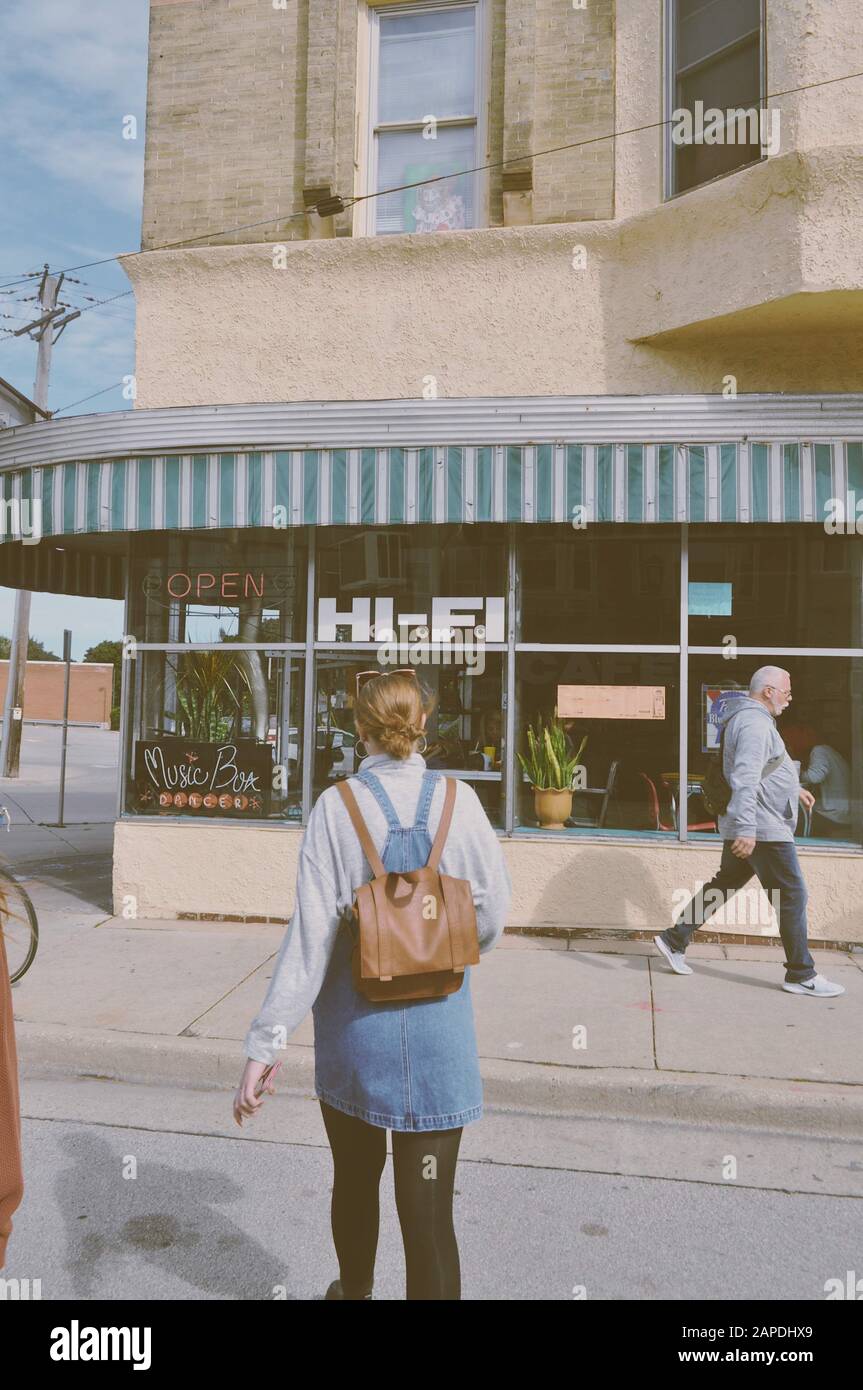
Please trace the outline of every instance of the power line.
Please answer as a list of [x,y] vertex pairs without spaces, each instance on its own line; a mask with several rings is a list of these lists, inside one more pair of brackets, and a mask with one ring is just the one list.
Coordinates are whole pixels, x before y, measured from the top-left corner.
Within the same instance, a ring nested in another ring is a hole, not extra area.
[[52,412],[52,416],[55,417],[79,404],[84,403],[96,397],[123,386],[126,382],[122,381],[113,384],[76,401],[68,404]]
[[99,300],[84,306],[80,308],[80,313],[82,314],[133,294],[134,290],[127,290],[103,300]]
[[[340,199],[342,206],[339,210],[346,210],[358,203],[403,191],[498,168],[607,141],[615,141],[627,136],[661,128],[672,123],[677,118],[672,116],[661,120],[572,142],[541,150],[527,151],[515,156],[405,184]],[[98,260],[69,267],[64,273],[113,263],[122,257],[135,257],[153,252],[191,245],[200,246],[212,237],[234,235],[238,232],[287,223],[307,216],[317,208],[313,206],[293,213],[203,233],[182,240],[161,244],[138,251],[121,252]],[[761,103],[863,77],[863,69],[851,73],[765,94],[754,99]],[[6,282],[9,287],[22,283],[34,273],[29,273],[20,280],[13,279]]]

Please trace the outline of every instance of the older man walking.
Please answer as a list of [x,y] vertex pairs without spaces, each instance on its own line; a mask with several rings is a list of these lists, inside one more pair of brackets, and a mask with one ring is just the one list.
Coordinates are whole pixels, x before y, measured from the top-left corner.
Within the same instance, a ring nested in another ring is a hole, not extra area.
[[718,828],[724,842],[719,871],[678,915],[674,925],[653,939],[675,974],[692,974],[684,953],[693,934],[716,909],[754,876],[758,879],[776,907],[780,933],[785,952],[785,979],[782,988],[789,993],[825,998],[844,994],[844,988],[818,975],[808,948],[806,908],[807,896],[794,841],[799,802],[808,808],[815,804],[811,792],[801,789],[796,768],[789,755],[774,722],[791,701],[790,673],[774,666],[763,666],[752,675],[748,694],[728,702],[722,721],[723,773],[732,793],[726,809],[718,818]]

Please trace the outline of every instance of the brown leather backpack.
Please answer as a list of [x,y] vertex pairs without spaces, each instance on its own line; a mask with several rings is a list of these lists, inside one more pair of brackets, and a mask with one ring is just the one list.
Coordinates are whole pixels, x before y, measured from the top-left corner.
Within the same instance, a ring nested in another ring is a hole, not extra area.
[[451,822],[456,792],[456,780],[447,778],[443,812],[426,866],[403,873],[386,871],[346,780],[336,783],[375,877],[357,889],[351,917],[357,935],[352,958],[353,979],[358,990],[371,1001],[380,1002],[436,998],[456,992],[463,984],[465,967],[480,962],[475,909],[470,882],[440,874],[438,867]]

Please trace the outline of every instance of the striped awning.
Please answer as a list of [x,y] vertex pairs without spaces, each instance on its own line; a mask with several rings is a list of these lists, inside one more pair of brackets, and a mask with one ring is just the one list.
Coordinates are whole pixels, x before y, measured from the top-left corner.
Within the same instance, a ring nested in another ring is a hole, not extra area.
[[558,443],[251,450],[70,461],[1,471],[0,540],[16,540],[31,534],[41,505],[41,533],[45,536],[150,531],[284,526],[515,522],[743,522],[824,522],[832,498],[863,497],[863,440],[815,440],[706,443]]

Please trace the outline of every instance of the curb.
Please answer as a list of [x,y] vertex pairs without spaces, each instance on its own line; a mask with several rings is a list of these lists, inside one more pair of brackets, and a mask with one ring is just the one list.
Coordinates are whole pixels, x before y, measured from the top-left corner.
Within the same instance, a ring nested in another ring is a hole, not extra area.
[[[480,1057],[485,1100],[488,1109],[528,1112],[553,1117],[600,1117],[719,1127],[734,1126],[824,1138],[863,1139],[863,1086],[779,1078],[769,1079],[682,1072],[573,1067]],[[16,1029],[21,1078],[87,1078],[194,1089],[234,1090],[238,1082],[243,1060],[242,1041],[125,1033],[19,1022]],[[291,1082],[280,1089],[302,1094],[314,1092],[314,1055],[312,1046],[288,1044],[284,1058]]]

